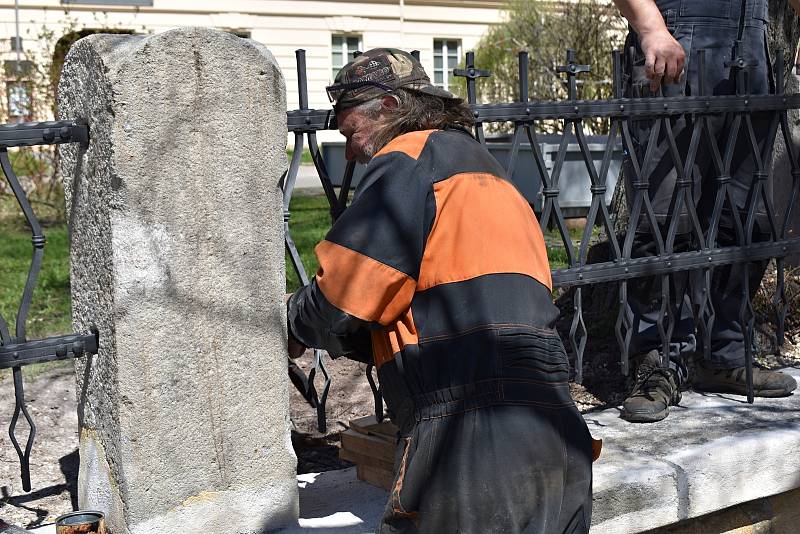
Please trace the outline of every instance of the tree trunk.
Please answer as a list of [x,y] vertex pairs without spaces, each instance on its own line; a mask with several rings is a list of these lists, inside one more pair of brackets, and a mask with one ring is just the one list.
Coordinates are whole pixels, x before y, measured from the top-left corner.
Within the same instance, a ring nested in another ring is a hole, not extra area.
[[[771,22],[768,38],[769,49],[773,52],[783,48],[786,64],[784,72],[785,88],[786,93],[797,93],[800,88],[794,66],[796,62],[798,41],[800,37],[800,19],[789,6],[787,0],[769,0],[769,11]],[[773,159],[773,196],[778,217],[778,221],[782,223],[788,206],[792,185],[790,153],[796,154],[800,143],[800,110],[795,109],[788,112],[788,122],[792,143],[792,151],[788,152],[780,129],[776,141]],[[796,206],[791,215],[788,230],[788,237],[795,237],[800,234],[800,210]],[[795,266],[800,265],[800,257],[794,256],[787,259],[787,264]]]

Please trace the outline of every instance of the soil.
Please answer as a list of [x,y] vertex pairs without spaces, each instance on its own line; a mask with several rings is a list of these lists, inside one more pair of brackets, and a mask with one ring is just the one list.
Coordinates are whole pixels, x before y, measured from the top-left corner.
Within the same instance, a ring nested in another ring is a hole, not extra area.
[[[10,374],[0,375],[0,493],[0,520],[26,528],[31,528],[53,522],[60,515],[77,509],[78,431],[74,372],[71,362],[65,362],[61,365],[24,382],[26,404],[36,426],[36,434],[30,458],[32,492],[27,493],[22,490],[19,459],[8,436],[7,429],[14,411],[14,385]],[[24,449],[29,427],[21,417],[17,424],[17,438]]]
[[[37,426],[37,434],[31,456],[32,493],[22,491],[19,473],[19,461],[5,430],[13,413],[14,388],[10,375],[0,375],[0,520],[29,529],[51,522],[59,515],[77,509],[78,440],[74,377],[71,363],[25,380],[25,393],[27,404]],[[292,440],[298,459],[298,473],[318,472],[344,468],[353,465],[338,458],[340,432],[348,427],[350,420],[374,414],[374,397],[365,377],[366,365],[346,359],[333,360],[323,353],[324,366],[332,380],[326,404],[327,429],[321,433],[317,427],[317,413],[290,384],[290,404],[293,427]],[[613,323],[616,318],[616,287],[611,284],[583,290],[583,316],[589,335],[583,358],[583,384],[570,383],[570,388],[579,409],[583,412],[619,405],[628,391],[629,381],[621,373]],[[776,332],[770,321],[774,316],[771,300],[776,284],[776,270],[771,266],[754,301],[754,309],[757,319],[757,363],[770,368],[800,364],[800,278],[794,272],[787,276],[787,299],[789,303],[784,344],[778,354]],[[556,302],[563,312],[558,327],[566,341],[571,324],[574,292],[564,292]],[[313,360],[312,350],[295,362],[308,374]],[[315,380],[316,389],[322,391],[323,376],[319,371]],[[566,343],[574,369],[574,350]],[[21,439],[25,438],[25,423],[20,421]]]

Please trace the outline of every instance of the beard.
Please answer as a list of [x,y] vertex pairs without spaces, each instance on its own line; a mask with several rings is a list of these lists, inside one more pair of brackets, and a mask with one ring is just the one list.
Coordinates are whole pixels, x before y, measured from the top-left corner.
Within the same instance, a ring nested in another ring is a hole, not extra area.
[[356,161],[361,164],[366,164],[372,159],[375,154],[379,149],[374,141],[370,141],[362,146],[361,154],[357,156]]

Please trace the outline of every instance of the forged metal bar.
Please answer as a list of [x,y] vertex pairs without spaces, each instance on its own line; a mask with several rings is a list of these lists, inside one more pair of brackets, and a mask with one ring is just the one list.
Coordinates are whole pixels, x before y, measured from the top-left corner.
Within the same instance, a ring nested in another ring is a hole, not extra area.
[[[702,279],[702,286],[700,290],[700,295],[694,294],[692,310],[693,318],[702,338],[703,358],[709,360],[711,353],[711,338],[715,317],[715,313],[711,295],[711,283],[712,269],[707,267],[702,269],[701,275]],[[700,95],[708,95],[705,77],[705,49],[697,50],[698,76]],[[699,124],[704,134],[708,133],[707,138],[714,138],[710,134],[710,125],[706,117],[702,117],[695,124]],[[719,163],[719,155],[715,143],[716,157],[713,163],[716,170],[716,180],[718,185],[722,167]],[[707,237],[701,232],[700,248],[712,247],[716,244],[709,243]],[[688,163],[683,173],[689,174],[689,168]],[[691,202],[691,195],[687,195],[687,203]]]
[[43,251],[46,241],[40,225],[14,172],[9,159],[7,150],[4,146],[0,151],[0,166],[12,190],[32,232],[33,256],[16,319],[16,340],[26,340],[26,321],[33,293],[43,257]]
[[366,377],[373,393],[376,421],[380,423],[384,418],[383,402],[381,390],[376,383],[373,373],[374,365],[368,364],[366,368]]
[[[326,411],[326,402],[331,382],[331,378],[324,363],[322,355],[323,351],[318,349],[314,349],[314,364],[308,375],[308,385],[309,383],[308,395],[316,406],[318,421],[318,431],[324,434],[327,430]],[[322,393],[318,393],[314,384],[314,380],[318,370],[323,376]]]
[[[43,248],[46,241],[39,223],[15,174],[11,165],[6,147],[1,147],[0,152],[0,166],[11,188],[32,232],[33,256],[17,315],[15,337],[11,338],[8,334],[5,320],[2,321],[4,338],[2,348],[15,344],[24,346],[26,339],[26,323],[30,304],[43,257]],[[21,477],[24,491],[30,491],[31,487],[30,478],[30,454],[36,433],[36,426],[27,409],[24,397],[24,389],[21,372],[21,362],[17,362],[12,367],[13,378],[15,391],[15,408],[9,427],[9,437],[20,459]],[[24,452],[16,437],[16,428],[20,413],[22,413],[29,427],[29,431]],[[19,357],[19,350],[15,354]]]
[[[15,391],[15,407],[9,427],[9,437],[18,455],[20,462],[21,477],[23,489],[26,492],[31,490],[30,465],[30,456],[36,433],[36,427],[32,418],[29,413],[25,404],[23,384],[21,370],[21,366],[17,366],[12,368]],[[29,432],[24,451],[20,445],[16,437],[16,428],[20,413],[22,413],[29,427]]]
[[[585,139],[582,135],[583,127],[581,119],[565,120],[565,127],[558,153],[554,166],[548,192],[542,191],[551,200],[543,210],[543,223],[549,223],[547,208],[552,209],[558,230],[567,252],[570,267],[579,267],[582,263],[580,251],[575,255],[572,245],[570,236],[558,199],[559,191],[558,184],[562,168],[566,158],[570,129],[578,141],[585,162],[590,173],[590,180],[594,186],[599,183],[593,162],[588,159],[588,149]],[[573,316],[569,332],[569,341],[575,357],[575,379],[576,383],[582,383],[583,373],[583,356],[588,338],[588,332],[585,325],[582,312],[582,288],[578,287],[575,291],[573,297]],[[566,73],[567,77],[568,100],[574,102],[577,98],[577,85],[576,76],[581,73],[590,71],[589,65],[576,65],[574,50],[569,49],[566,53],[567,65],[557,67],[556,73]],[[581,248],[586,244],[582,241]]]
[[355,168],[356,162],[354,161],[349,161],[347,163],[337,203],[337,210],[333,217],[333,221],[334,223],[347,207],[348,197]]
[[[490,73],[488,71],[476,69],[474,65],[474,51],[466,52],[465,69],[453,69],[454,76],[466,78],[467,90],[467,102],[474,108],[477,101],[476,79],[480,77],[489,77]],[[476,121],[474,126],[476,139],[481,143],[485,143],[485,138],[481,121]],[[475,113],[476,120],[479,114],[476,111]]]
[[552,273],[554,287],[582,286],[601,282],[622,281],[634,278],[698,269],[708,268],[750,261],[767,260],[776,257],[800,253],[800,239],[795,238],[769,242],[755,243],[744,246],[707,249],[641,258],[623,259],[618,261],[589,264],[578,268],[555,269]]
[[[284,232],[286,249],[299,280],[303,286],[309,285],[310,280],[290,231],[289,224],[291,215],[290,204],[300,165],[304,144],[304,134],[309,136],[309,149],[330,206],[331,216],[334,221],[341,212],[337,198],[318,149],[316,138],[315,129],[295,130],[293,157],[283,181]],[[307,376],[291,359],[287,361],[289,377],[292,383],[311,406],[317,409],[317,427],[320,432],[326,432],[325,404],[331,380],[322,357],[322,351],[315,349],[313,365]],[[300,49],[295,51],[298,77],[298,100],[301,114],[307,112],[308,106],[307,80],[305,50]],[[324,379],[322,395],[318,394],[314,383],[318,369]],[[329,113],[324,126],[328,126]]]
[[11,343],[0,345],[0,369],[16,367],[29,364],[64,359],[81,357],[87,354],[97,354],[99,343],[99,333],[95,330],[90,334],[73,334],[53,337],[20,343]]
[[61,144],[75,142],[88,143],[88,126],[73,120],[60,121],[32,122],[0,125],[0,147],[6,148],[13,147]]
[[[668,97],[632,99],[618,99],[599,101],[543,101],[526,103],[488,104],[476,104],[471,106],[480,122],[511,122],[553,119],[573,119],[603,117],[614,118],[633,118],[637,119],[696,114],[701,115],[734,112],[776,111],[800,108],[800,94],[783,95],[707,96]],[[308,110],[287,112],[288,128],[290,132],[300,131],[304,132],[328,129],[330,110]]]

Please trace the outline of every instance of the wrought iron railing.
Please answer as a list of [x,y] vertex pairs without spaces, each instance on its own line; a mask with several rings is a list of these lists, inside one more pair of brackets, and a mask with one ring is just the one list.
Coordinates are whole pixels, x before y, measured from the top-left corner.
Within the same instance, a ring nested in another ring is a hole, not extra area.
[[[42,228],[12,167],[7,148],[14,147],[88,142],[88,126],[72,121],[9,124],[0,126],[0,166],[32,233],[33,256],[16,316],[15,328],[13,336],[4,318],[0,314],[0,369],[11,368],[15,392],[15,406],[9,429],[9,436],[20,460],[22,485],[25,491],[31,491],[30,456],[36,433],[36,426],[26,406],[21,368],[25,365],[61,359],[73,358],[97,353],[99,336],[97,331],[87,334],[71,334],[36,340],[28,340],[26,334],[26,323],[44,253],[45,239]],[[28,423],[29,432],[23,449],[16,436],[17,424],[21,414]]]
[[[749,95],[748,66],[744,61],[732,61],[731,69],[737,82],[736,96],[708,96],[703,78],[700,82],[701,95],[681,97],[622,98],[622,69],[620,52],[612,52],[614,99],[591,101],[577,100],[576,77],[590,68],[576,63],[573,51],[567,51],[567,64],[556,69],[565,75],[568,94],[566,101],[528,101],[528,53],[519,53],[519,103],[477,104],[476,79],[490,74],[475,67],[473,53],[467,53],[465,69],[456,69],[453,74],[466,78],[467,98],[476,118],[475,137],[484,144],[484,123],[513,123],[513,143],[509,159],[503,163],[510,177],[519,163],[519,151],[525,140],[530,144],[535,169],[541,177],[543,204],[539,219],[541,227],[555,230],[563,243],[568,265],[552,272],[554,288],[574,287],[574,310],[568,341],[574,353],[576,382],[582,381],[583,357],[588,334],[583,318],[582,287],[602,282],[618,282],[618,311],[614,332],[620,348],[622,374],[629,374],[629,350],[633,333],[633,314],[627,297],[630,279],[655,276],[661,279],[661,307],[658,326],[664,366],[668,364],[669,348],[676,322],[672,299],[683,297],[670,294],[669,276],[694,269],[702,274],[703,296],[693,306],[694,319],[707,351],[715,313],[710,298],[712,269],[721,265],[744,264],[744,292],[748,294],[748,264],[776,258],[777,280],[774,302],[778,347],[783,343],[784,323],[789,303],[786,294],[784,257],[800,252],[800,238],[790,237],[789,227],[800,186],[800,161],[789,128],[787,110],[800,108],[800,94],[784,94],[784,52],[776,52],[775,76],[776,94]],[[345,208],[355,165],[348,164],[338,196],[316,144],[316,131],[328,129],[331,111],[308,109],[304,50],[296,51],[300,109],[288,112],[288,131],[295,135],[294,156],[285,181],[284,195],[286,247],[303,284],[309,281],[289,232],[289,205],[298,170],[305,135],[323,188],[329,202],[333,221]],[[666,137],[679,176],[665,232],[659,227],[647,191],[651,157],[638,161],[631,134],[633,122],[649,121],[656,136]],[[578,141],[590,181],[591,200],[580,244],[573,245],[559,200],[561,174],[568,145]],[[605,200],[612,152],[621,141],[633,170],[632,191],[628,191],[630,210],[627,229],[618,236]],[[717,190],[714,208],[707,229],[700,226],[689,179],[683,179],[683,170],[691,167],[702,139],[707,144],[712,157]],[[733,149],[739,136],[746,138],[756,167],[744,217],[735,209],[729,182]],[[766,185],[773,178],[771,164],[773,148],[778,130],[782,133],[791,164],[791,182],[791,194],[780,222]],[[315,351],[315,363],[302,391],[318,409],[320,430],[324,429],[324,400],[331,383],[320,351]],[[555,161],[549,171],[541,154],[536,129],[538,121],[562,121],[563,133]],[[606,119],[610,127],[600,168],[594,166],[587,142],[584,119]],[[739,320],[745,327],[746,372],[749,402],[753,402],[752,384],[754,313],[749,296],[739,309]],[[647,220],[658,254],[650,257],[633,257],[633,236],[641,219]],[[610,260],[589,264],[587,258],[593,227],[602,226],[609,242]],[[686,214],[692,222],[695,249],[675,252],[678,214]],[[717,238],[723,209],[728,208],[735,214],[736,246],[720,246]],[[691,140],[685,154],[677,151],[672,121],[682,117],[691,119]],[[712,118],[722,116],[730,119],[729,137],[723,147],[710,135]],[[769,116],[769,133],[761,148],[753,133],[752,113]],[[756,242],[753,235],[757,210],[767,212],[769,240]],[[326,377],[322,397],[314,393],[314,376],[319,371]],[[376,396],[376,415],[382,416],[379,392],[368,367],[367,374]],[[698,51],[698,71],[703,73],[704,51]]]

